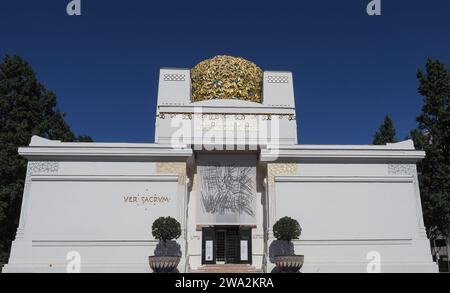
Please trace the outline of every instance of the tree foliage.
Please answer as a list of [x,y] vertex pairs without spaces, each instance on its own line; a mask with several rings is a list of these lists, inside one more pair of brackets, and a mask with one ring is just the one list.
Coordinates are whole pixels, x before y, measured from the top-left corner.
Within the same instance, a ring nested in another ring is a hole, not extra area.
[[0,66],[0,263],[7,261],[11,244],[18,225],[23,188],[26,171],[27,161],[18,155],[18,147],[28,145],[32,136],[37,135],[50,139],[66,141],[93,141],[87,136],[76,137],[65,120],[65,115],[56,106],[56,95],[47,89],[37,80],[36,75],[30,65],[18,56],[5,55]]
[[181,234],[181,226],[179,222],[175,219],[171,217],[159,217],[153,222],[152,229],[152,234],[154,238],[164,242],[165,243],[170,240],[179,238]]
[[289,217],[286,216],[281,218],[273,225],[273,231],[274,235],[277,240],[291,241],[293,239],[298,239],[301,234],[302,229],[298,221]]
[[411,136],[414,141],[416,148],[424,150],[427,157],[418,164],[419,178],[424,216],[425,224],[430,237],[444,236],[448,236],[450,231],[450,111],[449,107],[450,87],[450,72],[441,61],[427,60],[425,71],[418,70],[417,75],[419,83],[418,91],[424,97],[424,101],[421,114],[417,117],[418,127],[411,132]]
[[382,125],[378,128],[380,129],[375,133],[373,140],[373,144],[376,145],[384,145],[388,143],[392,143],[396,142],[396,131],[394,127],[393,123],[390,117],[386,116],[384,120]]

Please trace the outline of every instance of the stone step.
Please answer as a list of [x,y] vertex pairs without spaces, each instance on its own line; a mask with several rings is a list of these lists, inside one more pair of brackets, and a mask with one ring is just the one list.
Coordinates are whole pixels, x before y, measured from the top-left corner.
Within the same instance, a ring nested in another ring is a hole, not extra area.
[[262,271],[253,266],[246,264],[212,264],[210,265],[204,265],[196,269],[191,271],[193,273],[261,273]]

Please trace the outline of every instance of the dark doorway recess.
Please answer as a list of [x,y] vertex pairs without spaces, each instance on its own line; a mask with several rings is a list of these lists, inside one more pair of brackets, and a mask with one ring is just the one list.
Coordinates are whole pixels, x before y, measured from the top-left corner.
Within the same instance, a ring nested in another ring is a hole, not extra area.
[[250,227],[228,226],[215,226],[202,229],[202,264],[251,264],[252,256],[251,229]]

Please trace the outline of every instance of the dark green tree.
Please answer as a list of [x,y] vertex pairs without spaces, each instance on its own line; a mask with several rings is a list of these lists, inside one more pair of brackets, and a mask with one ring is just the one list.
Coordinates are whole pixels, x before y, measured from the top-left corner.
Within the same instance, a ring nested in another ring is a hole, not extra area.
[[422,206],[424,214],[424,219],[429,237],[434,238],[438,236],[449,236],[450,228],[450,111],[449,107],[450,87],[450,72],[441,61],[427,60],[425,71],[418,70],[417,75],[419,83],[418,91],[424,98],[424,102],[422,108],[422,113],[417,117],[418,127],[411,132],[411,137],[414,141],[416,148],[426,151],[426,158],[418,163],[419,181],[421,190]]
[[382,125],[380,126],[378,131],[375,134],[373,140],[373,144],[376,145],[384,145],[388,143],[392,143],[396,142],[396,131],[394,127],[393,123],[390,117],[386,116],[384,120]]
[[35,74],[30,65],[18,56],[5,55],[0,66],[0,263],[5,263],[8,257],[11,243],[15,234],[18,223],[27,161],[18,155],[18,147],[28,145],[32,136],[37,135],[50,139],[66,141],[93,141],[87,136],[76,137],[65,121],[65,114],[60,112],[56,106],[56,95],[43,87],[36,78]]
[[175,219],[169,216],[167,217],[160,217],[155,220],[152,225],[152,234],[154,238],[162,241],[166,246],[166,242],[173,239],[178,239],[181,234],[181,226],[179,222]]
[[290,242],[293,239],[298,239],[301,234],[302,229],[298,221],[292,218],[286,216],[281,218],[273,225],[273,231],[274,237],[278,240],[286,241]]

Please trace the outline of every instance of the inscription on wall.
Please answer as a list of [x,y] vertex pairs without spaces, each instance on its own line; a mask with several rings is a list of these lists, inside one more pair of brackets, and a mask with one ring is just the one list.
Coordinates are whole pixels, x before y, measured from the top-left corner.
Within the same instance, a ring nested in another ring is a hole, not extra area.
[[123,196],[123,202],[126,204],[136,206],[153,206],[157,205],[166,204],[170,202],[170,197],[165,195],[149,194],[147,189],[146,193],[140,194],[139,193],[134,195],[127,195]]

